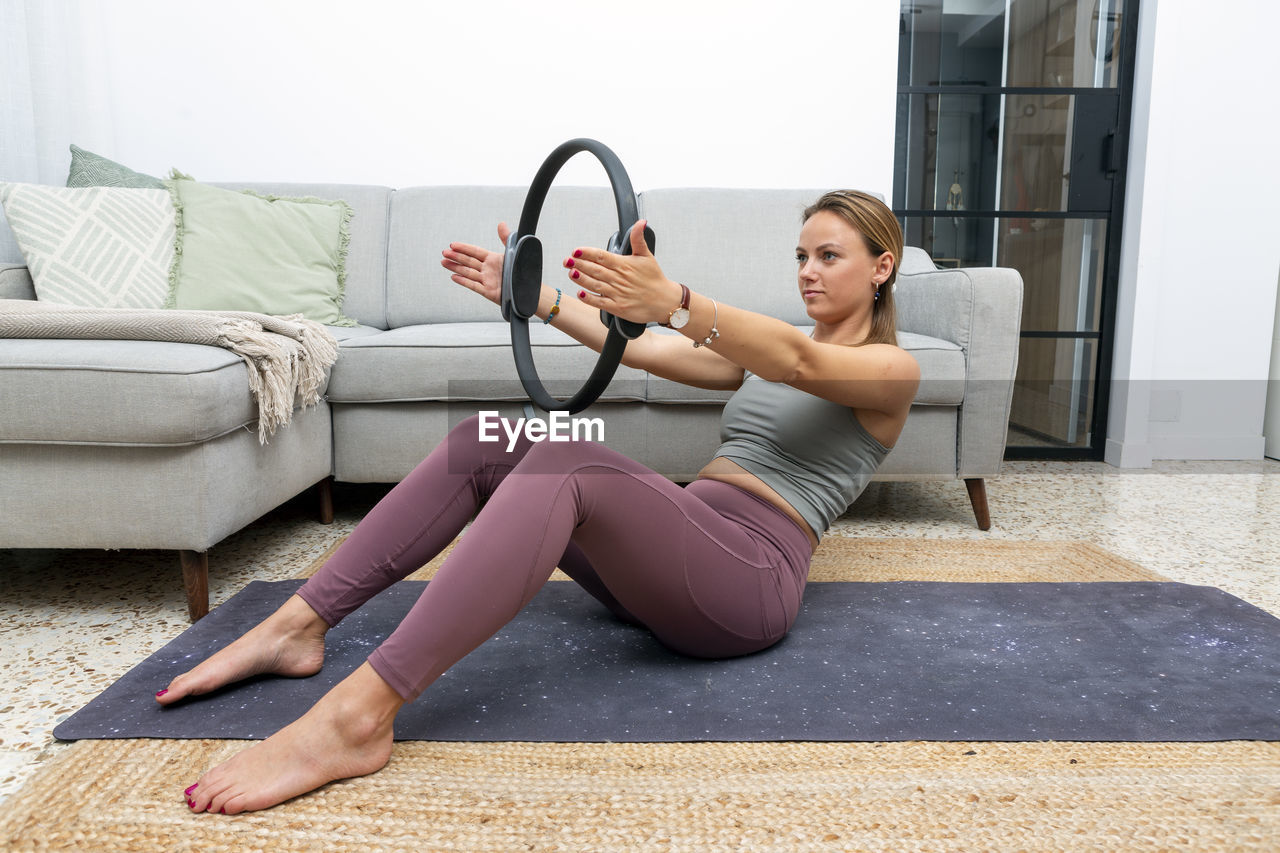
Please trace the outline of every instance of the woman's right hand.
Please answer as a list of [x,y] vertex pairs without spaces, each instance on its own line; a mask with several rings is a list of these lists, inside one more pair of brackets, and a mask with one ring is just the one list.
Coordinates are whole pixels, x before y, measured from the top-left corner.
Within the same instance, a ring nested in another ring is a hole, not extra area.
[[451,243],[443,253],[442,266],[450,272],[453,281],[483,296],[496,304],[501,304],[503,266],[506,241],[512,230],[504,223],[499,223],[497,230],[503,249],[495,251],[464,243]]

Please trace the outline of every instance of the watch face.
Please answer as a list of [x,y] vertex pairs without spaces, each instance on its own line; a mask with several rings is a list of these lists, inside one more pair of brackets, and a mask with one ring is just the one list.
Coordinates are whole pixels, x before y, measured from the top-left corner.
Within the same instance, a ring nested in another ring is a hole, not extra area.
[[682,328],[689,322],[690,316],[689,308],[678,308],[672,312],[669,318],[669,324],[671,328],[678,329]]

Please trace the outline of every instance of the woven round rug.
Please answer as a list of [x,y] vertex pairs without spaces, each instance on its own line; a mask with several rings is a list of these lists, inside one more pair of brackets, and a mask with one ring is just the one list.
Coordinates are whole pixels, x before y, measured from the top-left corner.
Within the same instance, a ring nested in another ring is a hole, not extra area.
[[[95,740],[62,747],[0,812],[0,848],[17,850],[150,851],[340,851],[687,850],[691,851],[1274,850],[1280,835],[1280,742],[1166,743],[715,743],[659,744],[397,743],[390,764],[374,775],[336,783],[267,811],[231,817],[189,814],[180,791],[201,772],[245,747],[241,741]],[[1142,567],[1086,543],[923,541],[827,537],[814,559],[812,580],[1073,581],[1163,580]],[[416,576],[430,577],[440,557]]]

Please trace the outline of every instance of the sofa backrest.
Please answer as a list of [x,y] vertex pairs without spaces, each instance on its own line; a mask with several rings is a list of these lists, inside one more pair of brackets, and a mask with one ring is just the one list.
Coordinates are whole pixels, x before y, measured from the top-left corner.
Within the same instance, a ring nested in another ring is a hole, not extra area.
[[[796,288],[794,249],[803,209],[822,193],[812,190],[659,189],[639,194],[640,214],[650,220],[657,237],[657,257],[668,276],[708,295],[802,325],[808,322]],[[453,240],[499,249],[496,226],[500,220],[517,227],[527,187],[456,186],[405,188],[392,197],[387,280],[387,321],[392,327],[431,322],[494,321],[496,308],[451,281],[440,263],[441,251]],[[542,210],[537,232],[544,246],[544,281],[558,287],[564,280],[560,262],[578,245],[604,246],[617,227],[616,209],[608,187],[553,187]]]
[[[452,242],[464,242],[495,250],[501,249],[496,225],[503,220],[514,230],[518,227],[527,187],[436,186],[407,188],[397,191],[392,199],[387,288],[387,318],[392,327],[434,322],[494,321],[501,318],[497,307],[451,280],[448,272],[441,266],[441,253]],[[544,246],[544,282],[568,290],[561,262],[578,245],[604,246],[617,228],[617,215],[611,191],[606,187],[552,187],[542,209],[536,233]]]
[[23,256],[5,216],[2,208],[0,208],[0,264],[14,265],[26,263]]

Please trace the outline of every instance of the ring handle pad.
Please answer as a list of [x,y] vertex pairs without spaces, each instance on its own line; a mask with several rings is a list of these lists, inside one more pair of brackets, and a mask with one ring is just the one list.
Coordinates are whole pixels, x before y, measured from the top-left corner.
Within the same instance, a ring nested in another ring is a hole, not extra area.
[[541,294],[541,281],[543,265],[543,254],[541,242],[536,235],[512,233],[508,238],[504,259],[501,306],[503,319],[510,323],[513,315],[525,321],[535,316]]
[[[644,332],[646,325],[642,323],[626,320],[601,309],[601,322],[608,327],[616,330],[629,340],[634,339]],[[628,230],[621,232],[616,232],[611,236],[607,245],[607,251],[615,254],[628,255],[632,253]],[[644,238],[650,253],[654,255],[656,246],[656,235],[646,222],[644,230]]]

